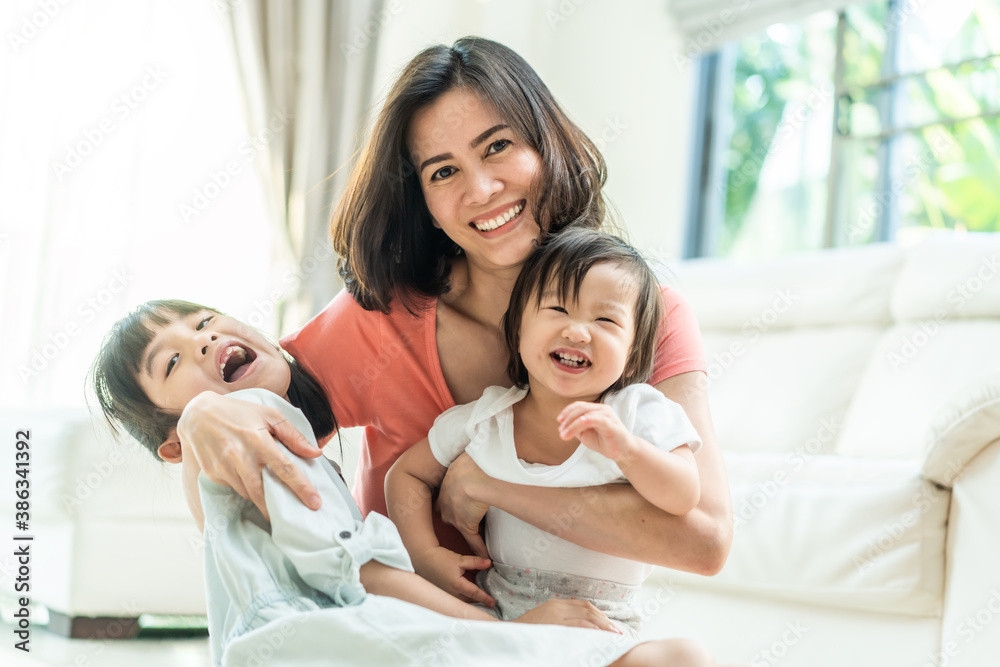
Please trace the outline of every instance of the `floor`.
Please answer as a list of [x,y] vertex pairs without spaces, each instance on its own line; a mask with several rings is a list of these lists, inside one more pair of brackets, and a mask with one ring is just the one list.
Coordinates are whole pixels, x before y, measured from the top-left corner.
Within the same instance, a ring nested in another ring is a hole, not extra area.
[[135,667],[211,667],[207,637],[185,638],[166,638],[144,637],[128,640],[72,640],[50,633],[42,626],[32,627],[30,639],[30,652],[26,653],[14,648],[13,627],[8,623],[1,623],[0,634],[4,641],[0,645],[0,663],[5,667]]

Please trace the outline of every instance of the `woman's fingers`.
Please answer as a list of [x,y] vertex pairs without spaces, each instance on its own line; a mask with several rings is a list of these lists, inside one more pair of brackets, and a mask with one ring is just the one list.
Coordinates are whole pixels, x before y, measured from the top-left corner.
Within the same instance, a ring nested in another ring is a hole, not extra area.
[[[304,437],[288,424],[278,410],[211,392],[204,392],[188,403],[178,421],[177,432],[182,441],[194,455],[206,476],[213,481],[231,488],[243,497],[250,500],[267,516],[263,490],[262,468],[267,465],[308,507],[318,508],[320,503],[317,492],[304,475],[288,458],[287,451],[271,434],[277,434],[290,442],[301,444]],[[318,453],[317,448],[308,445],[308,455]]]
[[[489,567],[489,557],[488,550],[482,538],[477,531],[471,533],[463,531],[463,534],[474,554],[488,563],[485,567]],[[484,568],[475,568],[478,569],[486,569]]]
[[311,444],[307,438],[295,428],[279,412],[275,411],[273,415],[269,415],[268,423],[271,435],[290,451],[302,457],[313,458],[320,456],[323,452],[320,448]]
[[[321,498],[302,470],[289,459],[286,450],[266,431],[261,431],[261,440],[270,440],[263,443],[264,451],[264,464],[307,506],[315,510],[321,506]],[[251,494],[251,500],[264,512],[264,501],[262,479],[260,471],[256,470],[256,474],[243,480]]]
[[479,525],[489,506],[473,499],[470,494],[476,486],[489,484],[495,481],[484,474],[467,453],[463,452],[448,468],[440,487],[435,507],[445,522],[456,527],[468,540],[472,534],[478,534]]

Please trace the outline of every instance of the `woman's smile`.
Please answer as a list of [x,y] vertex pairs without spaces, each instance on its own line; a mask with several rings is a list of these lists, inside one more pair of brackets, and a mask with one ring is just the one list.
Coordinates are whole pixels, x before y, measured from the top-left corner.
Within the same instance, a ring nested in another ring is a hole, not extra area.
[[521,214],[524,210],[526,206],[526,200],[522,200],[509,207],[505,205],[493,210],[473,220],[470,224],[489,239],[500,234],[490,235],[488,233],[501,228],[506,228],[505,231],[509,231],[516,227],[522,218]]

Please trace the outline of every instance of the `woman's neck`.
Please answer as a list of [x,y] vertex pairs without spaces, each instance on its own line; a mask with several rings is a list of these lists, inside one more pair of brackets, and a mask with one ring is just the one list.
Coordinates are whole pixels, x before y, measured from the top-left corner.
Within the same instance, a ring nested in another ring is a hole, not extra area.
[[450,276],[452,285],[451,289],[442,299],[471,318],[485,325],[498,328],[502,317],[507,309],[513,288],[521,268],[518,266],[505,269],[489,270],[476,266],[461,256],[452,263]]

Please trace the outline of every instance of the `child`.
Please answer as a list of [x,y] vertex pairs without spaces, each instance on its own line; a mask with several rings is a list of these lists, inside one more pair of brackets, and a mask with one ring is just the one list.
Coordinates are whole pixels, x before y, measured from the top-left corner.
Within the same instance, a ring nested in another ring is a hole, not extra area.
[[[418,573],[452,593],[468,592],[471,586],[463,580],[463,571],[473,566],[468,559],[440,547],[432,529],[430,490],[440,484],[448,465],[465,450],[486,474],[516,484],[576,487],[628,481],[651,503],[678,516],[693,509],[699,501],[699,478],[693,454],[700,445],[700,438],[681,407],[644,382],[651,372],[660,313],[660,290],[650,269],[634,249],[613,236],[590,230],[567,230],[549,239],[528,258],[515,285],[502,327],[511,354],[507,372],[514,387],[489,387],[477,402],[449,409],[438,417],[426,438],[399,457],[386,480],[387,506]],[[630,602],[652,566],[586,549],[554,536],[493,507],[486,512],[486,545],[477,534],[468,539],[477,556],[492,558],[492,568],[479,574],[478,583],[489,597],[479,597],[503,619],[516,618],[549,597],[589,598],[630,636],[636,637],[640,617]]]
[[[638,644],[615,635],[578,628],[509,626],[449,595],[415,575],[396,529],[388,519],[374,512],[363,520],[342,479],[324,457],[303,460],[289,452],[289,457],[326,498],[319,511],[309,510],[267,469],[263,480],[269,522],[251,502],[202,476],[198,480],[205,520],[205,566],[211,651],[214,665],[302,665],[335,662],[339,665],[663,664],[670,659],[686,665],[706,664],[703,649],[681,639]],[[123,429],[161,459],[178,464],[184,457],[184,447],[175,430],[185,404],[204,390],[226,394],[276,409],[313,443],[337,428],[322,389],[296,362],[256,331],[214,310],[181,301],[152,301],[115,324],[91,370],[93,386],[103,412],[113,429]],[[527,621],[606,627],[606,619],[588,604],[581,602],[548,607]]]

